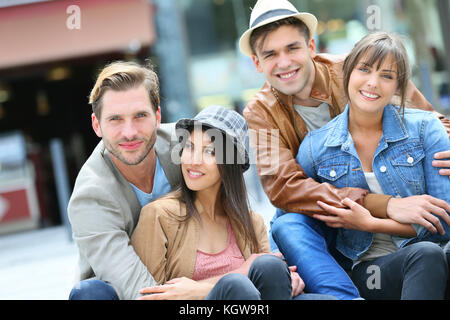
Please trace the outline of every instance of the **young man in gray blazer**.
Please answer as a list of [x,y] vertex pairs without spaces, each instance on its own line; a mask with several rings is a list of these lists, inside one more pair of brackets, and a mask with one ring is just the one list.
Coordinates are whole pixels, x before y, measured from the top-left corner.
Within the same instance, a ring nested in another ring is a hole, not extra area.
[[146,204],[165,194],[177,185],[180,178],[180,170],[171,160],[171,148],[177,144],[174,124],[160,124],[161,116],[159,105],[159,87],[157,75],[149,68],[127,62],[115,62],[105,67],[98,77],[90,96],[90,103],[93,109],[92,124],[95,133],[102,139],[79,172],[68,207],[68,213],[73,232],[73,237],[79,248],[79,262],[80,282],[71,291],[69,299],[138,299],[140,289],[157,284],[152,276],[136,254],[130,244],[130,237],[137,223],[141,208]]

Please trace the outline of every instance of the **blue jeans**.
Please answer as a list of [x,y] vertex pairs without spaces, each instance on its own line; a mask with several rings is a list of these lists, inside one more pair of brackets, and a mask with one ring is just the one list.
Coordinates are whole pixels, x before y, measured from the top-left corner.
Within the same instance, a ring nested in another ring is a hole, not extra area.
[[297,266],[297,271],[305,283],[305,292],[330,295],[344,300],[348,300],[360,298],[359,292],[344,269],[345,268],[349,270],[351,266],[351,261],[338,252],[335,248],[336,229],[328,227],[324,222],[309,217],[303,214],[293,213],[280,214],[281,210],[277,210],[278,217],[273,222],[271,226],[271,234],[278,248],[285,258],[288,264]]
[[434,243],[425,241],[412,244],[402,248],[395,252],[369,261],[362,262],[355,266],[352,273],[352,278],[359,289],[363,298],[375,300],[377,299],[388,300],[444,300],[447,283],[448,271],[448,265],[446,255],[441,247]]
[[94,279],[88,279],[79,282],[71,291],[69,296],[69,300],[119,300],[119,298],[113,287],[107,283],[103,281]]
[[[277,257],[272,255],[262,255],[256,259],[251,265],[247,276],[237,273],[233,273],[223,276],[216,284],[207,296],[205,300],[292,300],[292,292],[290,272],[284,261]],[[314,294],[301,294],[294,298],[296,300],[332,300],[336,298],[330,296]]]

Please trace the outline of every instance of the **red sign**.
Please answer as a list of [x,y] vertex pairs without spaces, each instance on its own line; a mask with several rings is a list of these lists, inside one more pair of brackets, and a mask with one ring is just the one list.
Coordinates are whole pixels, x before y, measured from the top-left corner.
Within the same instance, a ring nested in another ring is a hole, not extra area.
[[11,222],[31,218],[31,213],[30,208],[28,202],[27,193],[26,189],[19,189],[19,190],[4,192],[0,192],[0,223]]

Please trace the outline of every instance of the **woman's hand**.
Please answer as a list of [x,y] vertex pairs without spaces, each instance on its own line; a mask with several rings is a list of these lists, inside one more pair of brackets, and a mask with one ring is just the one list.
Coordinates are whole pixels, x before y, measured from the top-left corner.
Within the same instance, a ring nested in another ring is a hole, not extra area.
[[205,282],[198,282],[188,278],[184,277],[180,278],[175,278],[171,280],[166,282],[164,285],[149,287],[142,289],[139,293],[146,294],[138,299],[140,300],[202,300],[205,298],[212,288],[212,284]]
[[371,215],[369,211],[360,205],[348,198],[345,198],[341,203],[349,208],[336,208],[318,200],[317,203],[322,209],[328,213],[328,215],[319,214],[315,214],[311,217],[325,222],[327,226],[335,228],[340,228],[367,231],[371,230],[371,226],[374,222],[375,218]]
[[292,296],[293,297],[294,297],[302,293],[305,287],[305,283],[304,282],[296,271],[297,270],[297,266],[290,266],[289,268],[291,275]]

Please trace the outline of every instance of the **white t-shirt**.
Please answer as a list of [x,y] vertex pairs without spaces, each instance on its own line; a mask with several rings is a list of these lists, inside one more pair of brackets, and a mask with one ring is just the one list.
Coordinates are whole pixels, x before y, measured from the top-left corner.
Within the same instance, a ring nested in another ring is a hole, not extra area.
[[[359,263],[363,261],[368,261],[394,252],[398,250],[397,246],[393,243],[391,235],[383,233],[375,233],[373,237],[373,241],[369,249],[356,261],[355,260],[354,266]],[[372,172],[364,172],[364,174],[370,190],[373,193],[379,194],[383,194],[383,191],[374,173]]]

